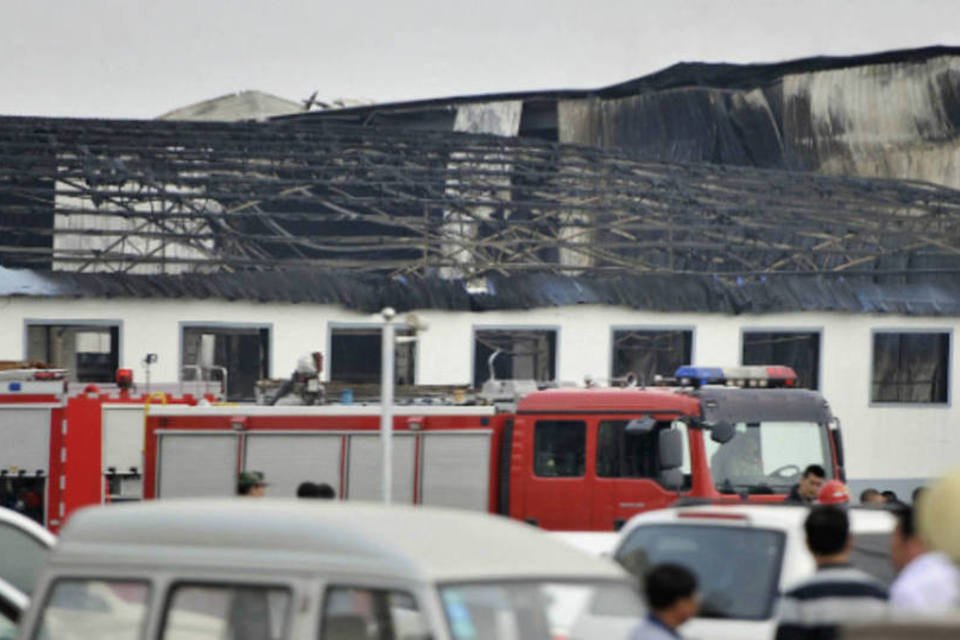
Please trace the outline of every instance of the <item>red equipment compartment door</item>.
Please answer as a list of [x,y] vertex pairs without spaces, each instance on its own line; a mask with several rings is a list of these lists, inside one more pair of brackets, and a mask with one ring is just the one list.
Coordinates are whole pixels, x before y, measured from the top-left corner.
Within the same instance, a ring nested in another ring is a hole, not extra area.
[[[678,495],[676,488],[667,488],[660,482],[663,477],[659,456],[659,439],[662,432],[670,427],[669,423],[658,423],[655,429],[641,433],[632,433],[625,428],[629,420],[622,416],[599,417],[594,424],[596,445],[595,474],[590,528],[609,531],[618,529],[634,515],[641,512],[665,507],[675,501]],[[690,475],[689,453],[685,450],[688,444],[684,437],[684,464],[681,470],[685,489],[689,484]]]
[[588,421],[584,417],[554,416],[528,416],[523,420],[517,420],[514,430],[521,431],[524,447],[530,454],[511,465],[512,481],[522,486],[522,503],[511,510],[511,515],[546,529],[557,530],[582,530],[590,527],[591,484],[588,479],[592,472],[588,462],[592,456],[592,448],[588,434]]

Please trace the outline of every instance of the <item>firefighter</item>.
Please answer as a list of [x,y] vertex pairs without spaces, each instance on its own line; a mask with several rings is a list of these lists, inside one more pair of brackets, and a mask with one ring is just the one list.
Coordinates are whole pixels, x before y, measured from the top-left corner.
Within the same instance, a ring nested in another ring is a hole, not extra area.
[[823,505],[847,505],[850,501],[849,493],[844,483],[838,480],[830,480],[822,484],[818,492],[816,503]]
[[237,490],[238,495],[249,497],[264,497],[267,485],[263,473],[259,471],[243,471],[238,475]]

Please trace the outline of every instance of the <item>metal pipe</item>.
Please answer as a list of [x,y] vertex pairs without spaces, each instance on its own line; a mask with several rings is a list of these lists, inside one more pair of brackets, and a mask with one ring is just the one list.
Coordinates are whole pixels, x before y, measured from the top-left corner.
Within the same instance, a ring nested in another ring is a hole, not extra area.
[[382,457],[382,497],[384,504],[390,504],[392,500],[392,453],[394,382],[395,327],[392,323],[396,313],[392,307],[386,307],[381,312],[384,322],[382,331],[381,376],[381,418],[380,422]]

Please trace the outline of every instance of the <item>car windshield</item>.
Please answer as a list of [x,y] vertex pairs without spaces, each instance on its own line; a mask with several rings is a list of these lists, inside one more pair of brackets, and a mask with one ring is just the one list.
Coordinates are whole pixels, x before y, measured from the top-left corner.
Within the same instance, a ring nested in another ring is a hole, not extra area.
[[629,533],[615,554],[615,559],[636,576],[642,576],[650,566],[666,562],[679,564],[688,568],[697,575],[701,598],[700,617],[763,620],[772,616],[778,588],[785,538],[782,532],[762,529],[750,529],[737,526],[698,526],[667,524],[659,525],[653,524],[638,527]]
[[833,476],[827,427],[813,422],[766,422],[736,423],[735,437],[723,444],[719,444],[708,438],[706,444],[711,471],[716,488],[722,493],[739,493],[746,492],[754,494],[787,493],[793,485],[799,481],[803,469],[812,464],[818,464],[826,470],[828,479]]
[[458,640],[549,640],[559,637],[603,637],[609,634],[626,636],[642,614],[642,608],[638,594],[624,582],[575,582],[526,581],[522,582],[491,582],[447,585],[440,592],[451,637]]

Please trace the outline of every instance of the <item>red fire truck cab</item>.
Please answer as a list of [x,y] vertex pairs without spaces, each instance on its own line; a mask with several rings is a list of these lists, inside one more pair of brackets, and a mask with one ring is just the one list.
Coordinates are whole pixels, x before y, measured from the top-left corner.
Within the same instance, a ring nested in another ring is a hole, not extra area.
[[[487,510],[555,530],[613,530],[640,511],[667,506],[681,497],[721,500],[781,501],[808,464],[821,464],[829,477],[843,478],[842,448],[837,425],[820,393],[792,388],[768,388],[784,370],[764,367],[756,379],[737,369],[737,380],[711,369],[687,369],[679,387],[547,389],[528,393],[507,411],[490,406],[400,405],[393,408],[394,450],[392,486],[394,501]],[[144,492],[146,498],[232,495],[238,471],[255,469],[267,475],[267,495],[292,497],[302,480],[332,484],[341,499],[380,499],[380,405],[271,406],[169,406],[152,407],[146,421]]]

